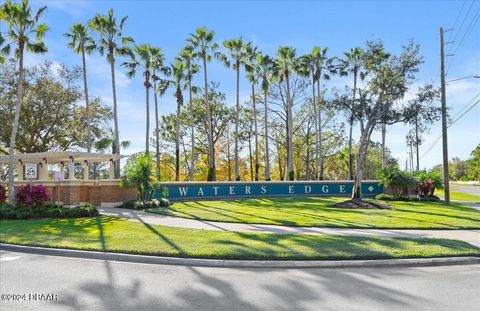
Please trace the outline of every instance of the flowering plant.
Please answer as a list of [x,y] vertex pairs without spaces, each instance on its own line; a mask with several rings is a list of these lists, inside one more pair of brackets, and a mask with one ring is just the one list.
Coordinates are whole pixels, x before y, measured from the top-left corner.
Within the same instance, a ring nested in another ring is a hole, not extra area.
[[22,204],[28,205],[32,207],[41,207],[47,201],[49,197],[45,187],[42,185],[37,185],[33,186],[29,185],[24,185],[22,186],[18,186],[15,192],[15,199],[17,203]]

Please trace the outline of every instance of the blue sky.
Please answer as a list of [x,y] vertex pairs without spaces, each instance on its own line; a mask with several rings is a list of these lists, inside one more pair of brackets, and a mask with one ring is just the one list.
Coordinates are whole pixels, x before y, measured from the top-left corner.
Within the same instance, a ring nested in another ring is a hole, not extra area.
[[[279,45],[293,45],[300,55],[311,51],[313,46],[329,47],[331,55],[339,56],[351,47],[362,46],[368,39],[383,39],[388,50],[398,53],[402,44],[413,38],[421,45],[421,51],[425,58],[415,86],[428,82],[439,82],[439,27],[451,28],[459,15],[455,31],[447,34],[446,39],[457,37],[452,49],[457,47],[472,20],[477,17],[477,24],[472,23],[472,30],[457,50],[449,70],[447,80],[476,74],[480,74],[480,22],[476,14],[480,14],[480,2],[461,1],[195,1],[83,1],[38,0],[31,1],[33,6],[47,5],[48,9],[43,19],[51,29],[45,37],[50,52],[44,56],[26,55],[26,62],[32,64],[46,59],[80,65],[80,57],[68,50],[63,35],[74,22],[85,22],[96,13],[105,13],[112,7],[118,17],[128,15],[124,33],[133,37],[137,43],[148,43],[161,47],[170,62],[183,46],[188,35],[198,27],[204,26],[215,31],[217,42],[241,36],[246,40],[253,41],[262,52],[273,55]],[[132,146],[126,153],[138,152],[144,148],[144,90],[140,78],[128,79],[124,74],[124,70],[118,66],[117,73],[120,132],[121,140],[131,140]],[[450,157],[468,158],[470,152],[480,141],[480,105],[478,105],[449,129]],[[101,96],[106,104],[112,104],[109,68],[105,60],[96,54],[88,57],[88,75],[90,92],[95,96]],[[466,79],[447,85],[447,97],[452,116],[460,112],[463,107],[480,92],[480,79]],[[404,137],[409,129],[402,124],[387,128],[387,145],[402,165],[405,161],[407,149]],[[220,83],[230,105],[234,104],[234,73],[214,61],[209,67],[209,78]],[[429,168],[441,162],[441,142],[439,142],[421,159],[421,167]],[[425,137],[425,144],[421,147],[420,156],[426,151],[440,133],[440,124],[436,124]],[[173,113],[175,107],[174,96],[167,96],[161,100],[161,114]],[[349,79],[336,78],[324,84],[326,88],[337,87],[350,83]],[[242,96],[246,100],[250,91],[243,80]],[[468,10],[469,14],[462,26],[462,21]],[[378,140],[380,136],[376,132],[373,138]],[[198,85],[202,82],[198,76]]]

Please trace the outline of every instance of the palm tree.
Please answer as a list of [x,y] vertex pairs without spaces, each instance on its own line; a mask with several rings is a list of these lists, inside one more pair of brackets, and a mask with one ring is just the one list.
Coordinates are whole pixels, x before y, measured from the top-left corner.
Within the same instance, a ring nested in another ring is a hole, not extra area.
[[155,131],[156,153],[156,170],[157,180],[161,182],[160,165],[160,141],[159,120],[158,99],[158,95],[157,82],[160,78],[156,74],[160,72],[166,76],[170,75],[170,68],[164,65],[165,61],[165,57],[160,48],[151,47],[152,59],[151,63],[152,71],[152,75],[154,96],[155,110]]
[[[187,85],[189,94],[189,103],[190,107],[193,107],[193,93],[197,93],[197,88],[192,86],[193,76],[198,73],[199,69],[198,65],[193,63],[194,56],[193,49],[191,46],[186,46],[179,52],[178,58],[185,64],[187,73],[186,71],[185,81]],[[191,156],[190,161],[189,180],[192,181],[194,180],[195,166],[195,125],[192,121],[190,127],[191,133]]]
[[3,55],[2,51],[2,47],[5,41],[5,40],[1,34],[0,32],[0,64],[4,64],[6,59],[5,58]]
[[258,130],[257,117],[256,100],[255,87],[258,82],[258,78],[260,69],[257,60],[258,55],[260,54],[257,48],[250,42],[246,47],[248,59],[245,65],[247,73],[247,77],[251,84],[252,94],[253,113],[254,123],[255,149],[255,181],[259,181],[259,165],[258,160],[259,156],[258,143]]
[[42,40],[49,28],[44,24],[39,22],[40,17],[45,11],[47,7],[42,7],[33,13],[28,0],[24,0],[20,3],[14,3],[7,1],[0,9],[0,21],[4,22],[8,28],[7,35],[11,42],[7,43],[2,49],[2,54],[6,55],[10,53],[12,45],[16,45],[14,54],[18,59],[18,67],[19,75],[17,87],[17,94],[14,121],[13,123],[9,149],[8,177],[9,203],[13,205],[13,200],[15,195],[14,184],[14,155],[17,131],[18,131],[19,119],[23,98],[24,68],[24,55],[25,49],[35,54],[47,52],[47,48]]
[[328,80],[330,79],[330,74],[336,74],[336,69],[333,63],[336,58],[328,58],[327,56],[328,48],[321,48],[315,47],[312,52],[312,58],[314,61],[314,79],[317,85],[317,94],[318,102],[317,119],[318,128],[316,141],[317,151],[317,158],[319,170],[317,174],[317,179],[322,180],[323,178],[323,167],[322,128],[322,102],[323,102],[321,90],[321,79]]
[[316,152],[315,175],[315,179],[318,179],[319,174],[320,162],[320,158],[318,154],[320,144],[319,143],[319,136],[318,117],[317,119],[318,114],[317,110],[315,86],[317,78],[316,65],[315,53],[318,48],[314,48],[313,52],[305,55],[300,58],[300,74],[304,76],[312,79],[312,102],[314,117],[315,134],[316,142]]
[[236,105],[235,124],[234,147],[234,162],[235,180],[238,181],[240,180],[239,164],[239,154],[238,137],[240,106],[240,100],[239,96],[240,90],[240,70],[242,65],[244,65],[247,57],[246,49],[246,45],[241,37],[241,38],[224,41],[223,44],[227,52],[227,55],[219,54],[217,56],[224,64],[227,68],[231,67],[235,70],[236,74]]
[[176,130],[175,143],[175,149],[176,159],[175,165],[176,171],[175,175],[176,181],[180,181],[180,114],[184,99],[183,96],[182,89],[185,88],[186,76],[188,71],[187,66],[180,58],[176,58],[176,63],[171,65],[172,80],[163,79],[161,85],[161,92],[164,93],[167,88],[171,87],[175,88],[175,95],[177,103],[176,117],[175,132]]
[[299,68],[298,60],[296,57],[296,48],[286,46],[282,46],[277,49],[275,63],[276,70],[281,81],[285,82],[286,86],[287,121],[287,174],[286,179],[291,180],[295,180],[293,164],[293,115],[292,102],[290,88],[290,78]]
[[149,152],[149,147],[150,119],[149,96],[149,91],[152,86],[151,79],[156,79],[157,77],[152,77],[152,72],[156,61],[155,57],[158,57],[153,53],[160,53],[161,55],[161,50],[158,48],[154,48],[148,44],[142,44],[140,45],[135,45],[133,50],[135,54],[132,54],[130,62],[124,62],[121,66],[128,68],[127,76],[131,78],[135,76],[138,69],[142,70],[144,79],[144,83],[146,94],[146,138],[145,153],[148,154]]
[[265,178],[268,182],[270,179],[270,170],[269,147],[268,124],[268,102],[267,100],[269,88],[270,83],[273,77],[273,68],[274,62],[272,58],[267,55],[257,54],[257,61],[259,68],[259,75],[262,80],[261,87],[263,91],[264,103],[264,116],[265,154]]
[[348,155],[348,180],[351,180],[353,177],[353,170],[352,147],[352,139],[353,125],[355,112],[355,108],[357,85],[358,74],[363,81],[365,73],[360,71],[363,63],[363,57],[364,51],[359,47],[355,47],[344,53],[344,59],[342,63],[342,74],[345,75],[351,73],[353,74],[353,95],[352,104],[351,115],[349,119],[349,132]]
[[88,33],[87,27],[79,23],[77,23],[72,25],[70,29],[70,33],[66,33],[63,35],[70,40],[67,45],[70,48],[77,54],[81,54],[82,58],[83,77],[84,83],[84,90],[86,105],[87,136],[87,151],[91,152],[92,143],[91,130],[90,110],[88,88],[87,81],[86,62],[85,53],[90,54],[96,47],[94,42],[92,38]]
[[[99,35],[99,39],[97,43],[97,49],[101,56],[107,54],[107,60],[110,64],[111,70],[112,91],[113,97],[113,105],[114,125],[116,150],[117,154],[120,154],[120,142],[119,138],[118,115],[116,90],[115,77],[115,56],[119,56],[132,55],[131,49],[128,45],[134,42],[132,38],[127,36],[123,36],[123,26],[128,16],[123,17],[118,24],[114,14],[113,9],[110,9],[106,15],[97,14],[96,16],[89,21],[89,27]],[[115,178],[119,178],[120,172],[120,162],[118,159],[115,166]]]
[[211,61],[211,53],[215,51],[219,46],[213,42],[214,35],[214,31],[208,31],[205,26],[197,29],[195,33],[190,35],[190,38],[187,40],[193,49],[196,57],[202,60],[203,64],[204,78],[204,85],[208,132],[209,158],[209,168],[207,180],[212,181],[216,180],[215,161],[215,153],[213,137],[213,131],[210,105],[208,95],[207,62]]
[[[322,49],[318,47],[314,47],[311,53],[305,55],[300,58],[300,74],[311,78],[312,82],[312,98],[313,112],[316,117],[314,122],[316,137],[315,136],[316,148],[315,177],[315,179],[320,179],[323,175],[322,131],[321,116],[321,107],[319,107],[321,93],[320,88],[320,81],[322,77],[326,80],[330,78],[329,74],[324,71],[327,70],[333,73],[333,70],[330,60],[326,59],[327,48]],[[317,93],[316,95],[315,85],[317,85]]]

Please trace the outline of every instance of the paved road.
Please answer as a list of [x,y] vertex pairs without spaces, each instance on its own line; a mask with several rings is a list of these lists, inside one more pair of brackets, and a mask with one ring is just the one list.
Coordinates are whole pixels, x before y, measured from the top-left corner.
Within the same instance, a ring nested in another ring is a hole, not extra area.
[[476,310],[480,302],[479,288],[480,282],[480,265],[435,267],[416,267],[364,269],[290,269],[286,270],[207,268],[138,264],[47,256],[8,252],[1,252],[0,257],[0,290],[1,294],[14,293],[52,293],[58,295],[58,301],[2,302],[1,310],[220,310],[432,310]]
[[452,191],[459,192],[467,194],[477,195],[480,196],[480,186],[467,185],[455,184],[451,184],[450,186]]
[[261,233],[290,234],[328,235],[345,236],[382,237],[388,238],[395,237],[428,238],[440,238],[461,240],[476,246],[480,247],[480,230],[423,230],[379,229],[363,229],[341,228],[298,227],[294,227],[274,225],[235,223],[209,221],[205,221],[168,216],[145,212],[120,208],[100,208],[99,211],[104,215],[108,215],[142,222],[144,223],[183,228],[188,228],[219,231],[248,232]]

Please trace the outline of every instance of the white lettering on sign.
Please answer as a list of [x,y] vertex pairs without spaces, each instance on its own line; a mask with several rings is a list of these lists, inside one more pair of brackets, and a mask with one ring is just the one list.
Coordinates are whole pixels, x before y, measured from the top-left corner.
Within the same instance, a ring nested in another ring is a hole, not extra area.
[[180,196],[186,196],[188,188],[189,187],[179,187]]
[[219,187],[218,186],[214,186],[213,188],[214,190],[214,195],[218,195],[218,189]]
[[235,194],[234,189],[235,191],[234,186],[230,186],[229,189],[229,193],[230,195],[234,195]]
[[29,163],[25,164],[25,177],[28,179],[37,179],[37,164],[27,164]]
[[267,186],[261,186],[261,194],[265,194],[267,192],[266,187]]
[[294,194],[294,186],[289,186],[289,194]]
[[328,191],[328,185],[324,185],[323,187],[322,185],[322,192],[324,193],[328,193],[329,189]]
[[200,186],[198,193],[199,196],[204,196],[203,188],[201,187]]
[[311,187],[307,185],[305,187],[305,194],[311,193]]
[[245,194],[251,194],[251,190],[250,186],[245,186]]
[[345,193],[346,192],[345,187],[345,185],[340,185],[340,193]]

